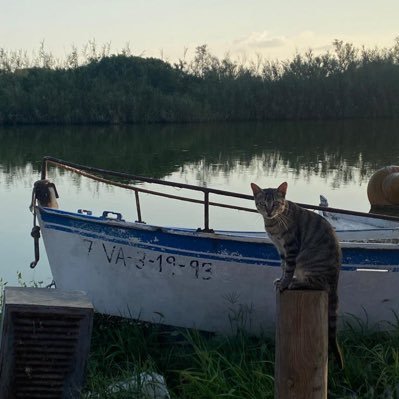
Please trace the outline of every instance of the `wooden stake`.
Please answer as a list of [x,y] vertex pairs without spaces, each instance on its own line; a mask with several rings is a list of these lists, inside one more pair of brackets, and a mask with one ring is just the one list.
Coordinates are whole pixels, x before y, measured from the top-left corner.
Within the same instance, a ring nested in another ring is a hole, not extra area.
[[275,399],[327,399],[328,346],[328,294],[324,291],[296,290],[286,290],[281,293],[277,289],[276,337],[275,386]]

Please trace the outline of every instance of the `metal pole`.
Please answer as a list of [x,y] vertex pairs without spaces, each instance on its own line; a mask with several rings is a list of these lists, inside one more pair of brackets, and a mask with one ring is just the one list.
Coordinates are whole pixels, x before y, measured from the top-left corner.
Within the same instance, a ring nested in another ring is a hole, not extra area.
[[206,191],[204,193],[204,231],[209,231],[209,193],[210,192]]
[[43,180],[47,178],[47,161],[45,158],[42,160],[41,171],[41,179]]
[[137,190],[135,190],[135,197],[136,201],[137,215],[138,219],[137,222],[142,223],[141,209],[140,206],[139,194]]

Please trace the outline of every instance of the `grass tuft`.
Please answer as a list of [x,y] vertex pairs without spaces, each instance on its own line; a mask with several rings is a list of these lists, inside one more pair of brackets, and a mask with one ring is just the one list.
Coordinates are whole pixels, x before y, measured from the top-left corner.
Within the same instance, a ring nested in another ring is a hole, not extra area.
[[[252,337],[239,330],[234,335],[229,337],[190,330],[166,328],[162,326],[96,315],[85,392],[96,392],[100,398],[121,398],[122,393],[110,394],[107,390],[108,386],[118,381],[122,381],[140,372],[158,373],[164,375],[171,398],[190,399],[234,398],[265,399],[274,397],[274,342],[268,337]],[[343,371],[339,370],[334,361],[329,362],[329,397],[343,399],[399,398],[399,323],[388,332],[374,330],[358,319],[351,318],[345,325],[339,336],[345,359],[345,367]]]

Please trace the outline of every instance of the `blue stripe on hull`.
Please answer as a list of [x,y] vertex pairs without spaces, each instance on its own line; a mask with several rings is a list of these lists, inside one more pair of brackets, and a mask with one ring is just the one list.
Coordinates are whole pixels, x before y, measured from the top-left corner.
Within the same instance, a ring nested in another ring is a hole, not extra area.
[[[143,244],[142,235],[143,231],[137,231],[133,230],[130,235],[130,238],[138,238],[141,242],[131,242],[127,239],[110,237],[113,233],[107,229],[107,238],[102,234],[95,233],[90,231],[77,230],[73,228],[67,228],[62,226],[46,223],[45,227],[50,230],[56,230],[79,235],[80,236],[106,241],[110,243],[131,246],[138,248],[155,251],[167,252],[173,255],[178,255],[202,258],[214,260],[221,260],[239,263],[248,263],[261,265],[276,266],[280,266],[280,259],[273,246],[267,245],[262,249],[270,250],[271,255],[266,258],[257,259],[255,258],[243,258],[241,254],[236,250],[234,256],[229,256],[225,248],[222,254],[218,249],[218,245],[213,245],[215,251],[209,252],[200,251],[197,246],[198,240],[210,240],[209,238],[193,237],[184,237],[186,240],[179,240],[181,245],[186,245],[186,250],[179,247],[173,247],[176,243],[171,241],[168,233],[150,232],[152,238],[156,241],[163,242],[159,239],[164,235],[168,238],[167,244],[158,244],[155,246],[148,242]],[[192,245],[195,239],[195,249]],[[277,255],[275,259],[272,258],[273,255]]]
[[[161,229],[149,230],[137,228],[131,225],[117,226],[104,223],[104,219],[82,215],[76,218],[76,214],[60,211],[51,210],[51,212],[41,209],[41,216],[46,228],[80,235],[101,240],[106,236],[109,242],[145,248],[151,250],[165,251],[167,246],[167,251],[174,254],[195,256],[228,261],[258,265],[279,266],[280,258],[276,250],[272,244],[220,238],[216,236],[212,237],[205,237],[197,234],[192,230],[186,230],[187,234],[174,234]],[[391,271],[399,271],[399,250],[391,249],[343,248],[343,270],[356,270],[358,266],[368,268],[389,266],[394,267]],[[132,242],[135,238],[139,242]],[[192,252],[198,252],[197,256]]]

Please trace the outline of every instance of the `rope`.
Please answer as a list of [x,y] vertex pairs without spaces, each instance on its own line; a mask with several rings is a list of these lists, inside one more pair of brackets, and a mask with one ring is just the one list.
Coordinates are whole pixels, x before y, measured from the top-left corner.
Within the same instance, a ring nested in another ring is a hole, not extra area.
[[34,253],[35,259],[30,264],[30,268],[35,268],[40,258],[39,244],[40,234],[40,228],[37,224],[36,206],[36,187],[35,185],[32,191],[32,198],[31,203],[29,208],[30,210],[33,214],[33,225],[31,233],[31,235],[34,240]]

